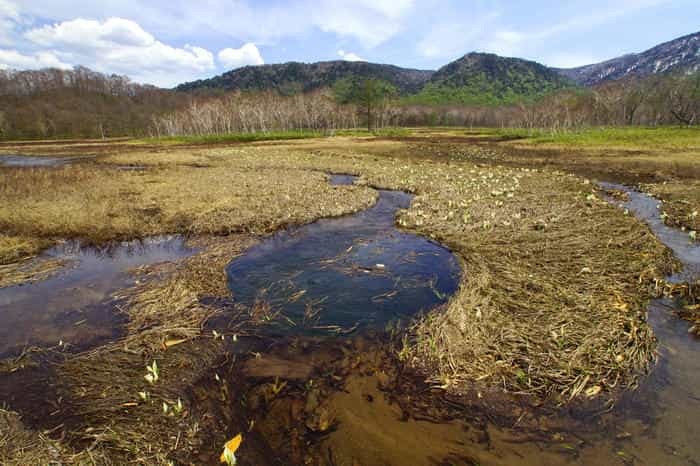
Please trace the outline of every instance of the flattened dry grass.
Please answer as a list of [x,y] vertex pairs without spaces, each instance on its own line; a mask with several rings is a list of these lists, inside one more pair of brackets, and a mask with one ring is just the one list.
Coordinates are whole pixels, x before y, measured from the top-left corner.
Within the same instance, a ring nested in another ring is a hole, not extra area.
[[47,246],[47,242],[37,238],[17,236],[12,236],[4,234],[0,234],[0,265],[10,264],[24,258],[34,256]]
[[[267,234],[289,224],[307,223],[323,216],[336,216],[361,209],[373,203],[376,194],[368,189],[336,190],[329,186],[323,173],[298,170],[293,177],[283,169],[250,170],[235,164],[196,167],[173,164],[145,171],[124,171],[96,165],[82,164],[55,169],[25,169],[9,170],[4,173],[6,182],[0,185],[0,229],[13,237],[29,238],[38,243],[57,238],[80,238],[98,243],[111,240],[179,233],[191,235],[242,233]],[[5,241],[1,243],[3,257],[20,257],[17,247]]]
[[45,278],[62,266],[63,262],[55,259],[38,260],[32,260],[43,249],[49,246],[52,242],[38,238],[11,236],[0,233],[0,288]]
[[563,402],[584,394],[596,395],[601,391],[613,392],[633,386],[654,360],[655,341],[646,319],[646,302],[653,277],[661,278],[670,261],[665,250],[646,228],[633,219],[623,216],[596,198],[590,198],[591,188],[568,176],[539,175],[521,177],[511,199],[499,201],[496,195],[470,203],[467,225],[444,224],[450,213],[449,199],[437,211],[409,212],[403,221],[437,237],[462,255],[465,265],[462,287],[443,312],[430,315],[416,326],[415,338],[408,346],[407,360],[432,375],[434,383],[459,391],[469,388],[476,382],[481,387],[555,398]]

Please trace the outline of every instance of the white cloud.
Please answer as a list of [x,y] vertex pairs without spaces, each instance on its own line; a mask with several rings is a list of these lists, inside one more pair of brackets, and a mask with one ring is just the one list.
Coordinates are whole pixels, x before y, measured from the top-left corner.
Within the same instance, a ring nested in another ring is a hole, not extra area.
[[356,54],[351,52],[347,52],[341,49],[342,50],[338,50],[338,54],[343,60],[348,61],[367,61],[363,58],[362,58]]
[[8,45],[12,43],[10,38],[15,28],[18,21],[20,20],[19,11],[16,5],[8,0],[0,0],[0,44],[4,44]]
[[251,0],[207,0],[204,5],[200,2],[139,0],[126,1],[116,0],[102,0],[98,2],[67,0],[32,0],[22,7],[22,12],[37,17],[67,20],[79,17],[99,18],[107,14],[120,17],[135,18],[150,31],[155,31],[159,37],[180,37],[184,35],[223,36],[260,45],[274,44],[284,39],[310,33],[318,30],[357,40],[365,47],[375,47],[396,35],[405,25],[405,21],[418,3],[414,0],[297,0],[262,2]]
[[19,70],[49,68],[57,68],[70,69],[71,66],[60,61],[61,60],[52,53],[48,52],[39,52],[34,54],[28,55],[23,54],[15,50],[6,50],[0,49],[0,69],[14,69]]
[[173,85],[184,80],[199,76],[215,68],[213,54],[204,48],[188,45],[181,48],[173,47],[157,40],[136,22],[121,18],[110,18],[102,22],[88,19],[79,18],[72,20],[27,31],[23,36],[37,46],[50,50],[63,61],[75,64],[80,64],[102,72],[126,74],[138,81],[155,83],[161,85]]
[[[507,56],[531,56],[535,52],[543,48],[547,50],[552,48],[551,42],[557,37],[571,32],[590,31],[599,26],[610,23],[625,16],[647,8],[656,7],[669,2],[671,0],[618,0],[612,3],[600,0],[590,5],[582,12],[577,4],[573,4],[571,14],[564,14],[564,20],[546,23],[533,27],[518,28],[508,23],[508,15],[499,10],[473,12],[469,10],[466,16],[436,21],[418,43],[416,50],[422,57],[441,60],[455,58],[471,51],[489,52]],[[552,17],[557,19],[562,11],[557,11]],[[572,63],[574,60],[560,60],[560,63]],[[449,16],[447,12],[442,12],[442,17]]]
[[218,54],[218,61],[225,67],[231,69],[237,68],[248,65],[260,65],[264,64],[264,60],[255,44],[251,43],[247,43],[238,49],[230,48],[221,49]]
[[312,13],[311,19],[314,26],[325,32],[331,32],[343,37],[351,37],[357,39],[367,48],[373,48],[383,43],[398,33],[402,27],[402,20],[412,9],[414,5],[414,0],[332,0],[309,5],[309,9]]

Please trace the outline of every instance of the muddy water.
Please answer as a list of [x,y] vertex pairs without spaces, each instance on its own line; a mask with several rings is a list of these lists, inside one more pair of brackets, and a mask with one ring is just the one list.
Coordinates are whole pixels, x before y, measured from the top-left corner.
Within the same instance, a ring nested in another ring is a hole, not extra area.
[[119,335],[123,319],[116,308],[117,303],[110,297],[115,291],[133,285],[137,279],[127,271],[140,266],[161,262],[177,260],[193,253],[179,237],[160,237],[141,241],[122,242],[105,248],[84,247],[78,242],[68,242],[51,249],[37,260],[49,260],[56,259],[65,262],[65,266],[49,278],[39,282],[0,288],[0,355],[5,356],[17,353],[27,346],[53,347],[61,342],[77,349],[93,346]]
[[[264,306],[268,312],[280,312],[285,317],[280,320],[282,326],[294,333],[321,332],[348,333],[358,328],[381,327],[390,321],[410,316],[422,310],[427,310],[445,301],[457,289],[460,273],[459,261],[447,249],[422,237],[402,232],[395,228],[396,210],[410,207],[411,195],[401,192],[380,190],[377,203],[372,207],[353,215],[320,220],[312,224],[280,233],[254,247],[227,267],[229,286],[237,302],[250,306]],[[354,182],[355,177],[335,174],[330,181],[340,189]]]

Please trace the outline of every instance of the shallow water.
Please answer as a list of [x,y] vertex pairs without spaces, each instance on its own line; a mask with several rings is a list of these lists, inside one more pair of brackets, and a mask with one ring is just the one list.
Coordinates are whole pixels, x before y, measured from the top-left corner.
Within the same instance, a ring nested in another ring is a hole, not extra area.
[[610,201],[627,209],[637,217],[648,224],[657,238],[672,250],[677,258],[683,263],[684,270],[670,278],[671,281],[685,280],[700,277],[700,248],[697,243],[690,240],[687,232],[666,225],[661,218],[662,203],[653,197],[623,185],[611,183],[599,183],[603,188],[625,192],[630,197],[627,202]]
[[[382,326],[392,320],[409,316],[444,302],[457,289],[460,273],[459,261],[447,249],[422,237],[398,231],[394,221],[397,210],[410,207],[411,194],[393,191],[380,191],[377,203],[372,207],[353,215],[320,220],[311,224],[279,233],[248,250],[243,256],[233,261],[227,268],[229,286],[237,302],[250,306],[264,302],[287,317],[281,322],[295,332],[347,332],[359,327]],[[336,175],[331,180],[333,185],[351,184],[355,178],[347,175]]]
[[34,156],[16,155],[0,155],[0,166],[13,167],[54,167],[63,165],[87,158],[91,158],[86,156],[62,157]]
[[93,346],[119,335],[123,318],[115,307],[117,303],[110,297],[115,291],[134,285],[137,278],[126,272],[136,267],[160,262],[177,260],[193,253],[179,237],[160,237],[141,241],[122,242],[105,248],[84,247],[78,242],[68,242],[50,249],[37,260],[56,259],[66,262],[66,266],[51,277],[42,281],[0,289],[0,356],[15,354],[30,345],[43,347],[54,346],[61,342],[80,349]]
[[[649,304],[649,320],[659,341],[659,362],[650,375],[641,380],[639,389],[625,395],[611,412],[590,418],[566,411],[543,423],[540,440],[530,440],[529,433],[488,424],[484,431],[460,420],[439,423],[405,418],[400,408],[389,401],[377,387],[378,380],[373,376],[353,378],[345,389],[332,396],[331,409],[338,414],[339,426],[323,441],[323,447],[332,452],[336,464],[436,465],[441,464],[528,465],[568,465],[587,464],[628,466],[633,465],[663,466],[700,465],[700,359],[698,339],[688,334],[689,324],[677,317],[673,308],[679,304],[667,299],[658,299]],[[630,195],[629,203],[618,203],[649,224],[658,237],[672,249],[686,268],[673,279],[686,279],[698,276],[700,247],[690,242],[687,233],[665,226],[659,216],[658,201],[651,197],[622,186],[607,184],[606,188],[622,189]]]

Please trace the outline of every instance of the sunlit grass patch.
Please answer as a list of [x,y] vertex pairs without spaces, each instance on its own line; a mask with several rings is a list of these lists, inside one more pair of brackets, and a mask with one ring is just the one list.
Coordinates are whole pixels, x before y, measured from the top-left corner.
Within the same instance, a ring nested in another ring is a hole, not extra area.
[[598,128],[591,128],[567,130],[523,129],[505,129],[494,131],[498,135],[523,138],[523,142],[534,144],[549,144],[579,147],[605,147],[635,149],[687,149],[700,150],[700,129],[683,127],[602,127]]

